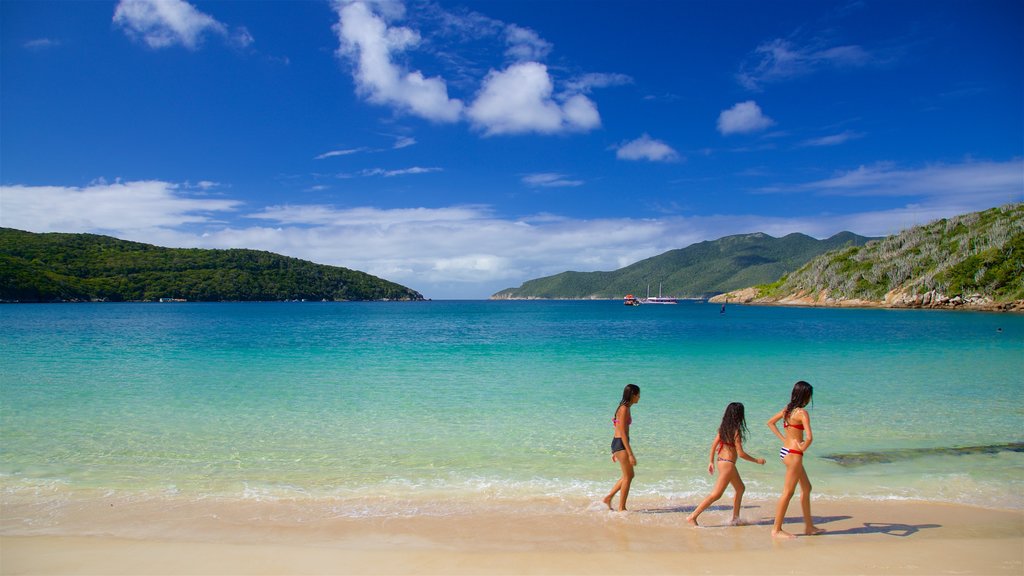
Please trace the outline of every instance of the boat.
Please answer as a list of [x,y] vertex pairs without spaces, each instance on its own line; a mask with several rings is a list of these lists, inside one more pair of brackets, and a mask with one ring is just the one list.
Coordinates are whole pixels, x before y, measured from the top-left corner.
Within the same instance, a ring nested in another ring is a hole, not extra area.
[[624,299],[624,305],[629,306],[639,306],[641,301],[631,294],[627,294]]
[[659,293],[658,297],[650,297],[650,287],[648,284],[648,297],[640,301],[643,304],[668,304],[673,305],[678,303],[676,298],[668,297],[662,297],[661,292],[661,284],[659,284]]

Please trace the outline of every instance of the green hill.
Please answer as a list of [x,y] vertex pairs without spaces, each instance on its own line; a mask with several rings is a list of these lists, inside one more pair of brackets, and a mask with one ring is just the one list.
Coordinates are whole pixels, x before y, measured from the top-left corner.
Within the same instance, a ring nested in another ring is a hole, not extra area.
[[773,283],[749,288],[745,295],[730,295],[730,299],[815,305],[943,306],[968,306],[1007,309],[1003,304],[1020,303],[1024,298],[1024,204],[1017,203],[947,219],[912,228],[861,247],[852,247],[835,251],[816,258],[795,272]]
[[577,299],[620,298],[629,293],[644,296],[649,285],[655,295],[660,283],[664,297],[704,297],[755,284],[770,282],[787,272],[795,270],[817,255],[839,247],[864,245],[869,239],[846,231],[825,240],[818,240],[802,234],[791,234],[779,239],[762,233],[729,236],[713,241],[706,241],[649,258],[612,272],[566,272],[525,282],[518,288],[509,288],[493,295],[491,299]]
[[89,234],[38,234],[0,227],[0,300],[30,302],[107,300],[112,301],[149,301],[164,298],[175,298],[193,301],[248,301],[297,299],[320,300],[423,300],[422,295],[406,287],[355,270],[323,265],[262,251],[234,249],[230,250],[172,249]]

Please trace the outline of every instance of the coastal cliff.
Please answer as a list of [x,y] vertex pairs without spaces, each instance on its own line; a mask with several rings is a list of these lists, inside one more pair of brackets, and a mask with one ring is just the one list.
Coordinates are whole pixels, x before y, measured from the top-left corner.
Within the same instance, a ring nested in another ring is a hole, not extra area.
[[1024,204],[1017,203],[918,226],[860,247],[851,247],[830,252],[814,259],[795,272],[774,282],[733,291],[713,297],[711,302],[719,302],[808,306],[959,309],[1024,312]]

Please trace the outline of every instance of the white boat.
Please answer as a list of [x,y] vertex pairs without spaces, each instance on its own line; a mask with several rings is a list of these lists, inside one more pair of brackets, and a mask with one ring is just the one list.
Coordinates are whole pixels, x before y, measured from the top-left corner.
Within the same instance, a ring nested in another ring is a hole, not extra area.
[[648,284],[648,294],[647,298],[641,300],[641,304],[669,304],[673,305],[678,303],[676,298],[666,297],[661,297],[661,284],[659,284],[659,293],[658,297],[650,297],[650,287]]

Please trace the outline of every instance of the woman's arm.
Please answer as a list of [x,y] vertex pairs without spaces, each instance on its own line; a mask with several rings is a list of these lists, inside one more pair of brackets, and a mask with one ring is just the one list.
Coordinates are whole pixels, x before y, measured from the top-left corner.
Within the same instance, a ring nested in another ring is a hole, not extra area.
[[636,459],[631,448],[628,431],[628,421],[630,417],[629,408],[626,406],[621,406],[616,417],[616,435],[621,439],[630,462],[634,467],[636,464]]
[[708,470],[709,474],[713,474],[715,465],[715,456],[721,441],[720,437],[717,433],[711,445],[709,457],[709,463]]
[[805,437],[804,441],[799,446],[800,451],[806,451],[813,442],[813,435],[811,427],[809,413],[805,410],[801,409],[801,413],[803,421]]
[[783,442],[785,442],[785,438],[779,430],[777,426],[777,422],[783,418],[785,410],[782,410],[775,415],[767,421],[767,425],[772,432],[776,436]]
[[761,458],[756,458],[751,456],[744,451],[741,440],[737,434],[737,438],[735,440],[736,451],[738,456],[748,461],[763,465],[765,464],[765,459]]
[[625,445],[626,441],[626,437],[628,436],[628,427],[625,420],[628,418],[628,408],[625,406],[621,406],[616,410],[614,429],[614,436],[617,438],[622,438]]

